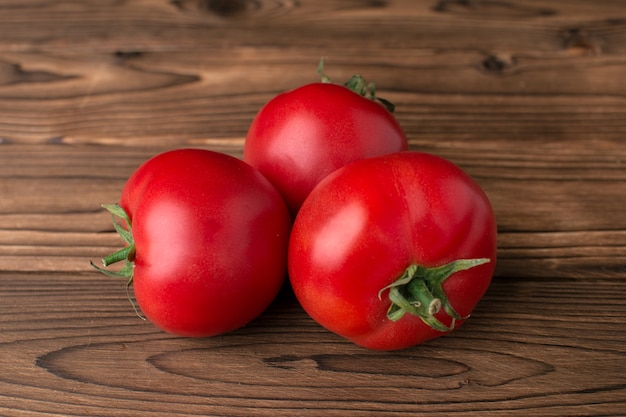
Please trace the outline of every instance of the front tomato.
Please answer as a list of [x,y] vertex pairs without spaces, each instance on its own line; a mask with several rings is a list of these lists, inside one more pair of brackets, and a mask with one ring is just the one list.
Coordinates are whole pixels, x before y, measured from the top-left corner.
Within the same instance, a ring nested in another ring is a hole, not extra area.
[[[126,254],[127,272],[131,272],[133,288],[140,308],[147,319],[163,330],[177,335],[198,337],[215,335],[241,327],[259,315],[274,299],[286,276],[286,252],[290,226],[289,213],[279,193],[261,174],[242,161],[227,155],[205,150],[183,149],[157,155],[140,166],[128,180],[123,190],[120,202],[132,230],[126,241],[132,246]],[[116,227],[124,235],[124,228]]]
[[291,283],[296,296],[307,313],[321,325],[361,346],[378,350],[402,349],[442,335],[459,326],[472,310],[489,286],[496,262],[496,225],[493,210],[485,194],[475,182],[457,166],[437,156],[416,152],[402,152],[391,155],[354,162],[331,174],[314,189],[302,206],[295,220],[290,240],[288,264]]

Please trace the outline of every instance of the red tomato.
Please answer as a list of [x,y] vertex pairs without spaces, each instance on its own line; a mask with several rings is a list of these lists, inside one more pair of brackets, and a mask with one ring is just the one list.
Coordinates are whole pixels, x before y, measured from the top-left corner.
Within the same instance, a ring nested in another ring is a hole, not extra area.
[[306,85],[276,96],[261,109],[254,119],[247,134],[244,149],[244,160],[264,174],[276,187],[285,199],[291,212],[294,216],[307,195],[327,175],[346,164],[360,159],[383,155],[408,149],[407,140],[401,127],[392,114],[381,103],[361,95],[344,86],[321,82]]
[[[260,173],[242,161],[227,155],[205,150],[182,149],[157,155],[140,166],[128,180],[123,190],[120,203],[132,226],[132,236],[125,236],[134,249],[126,256],[137,301],[147,319],[163,330],[177,335],[198,337],[215,335],[239,328],[258,316],[276,296],[286,276],[286,254],[290,225],[289,213],[279,193]],[[116,226],[123,236],[126,229]]]
[[403,349],[442,335],[459,326],[470,313],[489,286],[496,262],[496,225],[493,210],[484,192],[470,177],[454,164],[437,156],[416,152],[403,152],[354,162],[331,174],[316,187],[301,207],[292,229],[288,257],[289,275],[294,292],[306,312],[321,325],[361,346],[378,350]]

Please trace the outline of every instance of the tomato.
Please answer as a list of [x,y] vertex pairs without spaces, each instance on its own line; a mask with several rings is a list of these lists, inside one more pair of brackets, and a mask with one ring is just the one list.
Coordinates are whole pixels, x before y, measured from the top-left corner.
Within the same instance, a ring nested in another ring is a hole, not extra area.
[[446,159],[426,153],[408,151],[354,162],[330,174],[312,192],[302,206],[294,222],[289,245],[288,266],[292,288],[305,311],[321,325],[363,347],[379,350],[403,349],[450,332],[462,324],[489,286],[496,262],[496,221],[489,200],[478,184],[456,165]]
[[130,277],[138,305],[146,318],[158,327],[176,335],[198,337],[217,335],[241,327],[259,315],[274,299],[286,277],[287,244],[291,222],[290,215],[280,194],[260,173],[242,161],[231,156],[206,150],[182,149],[163,153],[148,160],[133,173],[123,189],[119,206],[106,206],[109,210],[127,220],[128,225],[115,226],[130,246],[106,261],[105,265],[123,259],[127,265],[120,274]]
[[360,159],[383,155],[404,150],[408,147],[404,132],[392,113],[372,94],[365,98],[366,90],[363,79],[355,75],[353,84],[357,84],[356,92],[346,86],[323,82],[308,84],[276,96],[263,106],[253,120],[246,137],[243,159],[264,174],[276,187],[283,196],[291,212],[294,216],[308,194],[327,175],[346,164]]

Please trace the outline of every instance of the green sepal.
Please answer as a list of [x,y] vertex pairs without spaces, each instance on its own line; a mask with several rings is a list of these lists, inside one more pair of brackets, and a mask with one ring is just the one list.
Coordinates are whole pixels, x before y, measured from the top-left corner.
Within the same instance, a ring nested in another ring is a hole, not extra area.
[[[356,93],[373,101],[377,101],[381,104],[392,114],[395,110],[395,105],[388,100],[376,96],[376,88],[373,82],[368,82],[359,74],[353,76],[342,85]],[[332,83],[331,79],[323,71],[326,58],[322,57],[317,68],[317,72],[321,79],[322,83]]]
[[[127,296],[135,312],[141,319],[146,320],[133,301],[130,292],[130,287],[132,286],[134,274],[134,261],[136,249],[132,233],[132,228],[131,219],[123,208],[118,204],[105,204],[101,206],[108,211],[112,215],[114,228],[127,245],[123,248],[102,258],[103,268],[96,265],[90,260],[90,265],[96,270],[107,276],[117,278],[124,278],[127,280],[126,285],[126,290]],[[111,265],[123,261],[125,265],[117,271],[110,271],[105,268]],[[118,218],[126,225],[119,224]]]
[[317,74],[320,76],[322,83],[332,83],[331,79],[328,76],[324,74],[323,70],[325,62],[325,57],[322,57],[319,64],[318,65],[317,70]]
[[[113,225],[115,229],[125,242],[129,245],[133,243],[133,239],[131,229],[131,221],[125,210],[118,204],[104,204],[101,206],[111,213],[113,220]],[[126,223],[127,228],[122,227],[116,220],[116,217],[118,217]]]
[[[378,296],[380,300],[384,291],[389,290],[388,298],[392,302],[387,312],[387,317],[393,321],[398,321],[407,313],[420,317],[425,323],[434,329],[446,333],[454,328],[457,320],[466,319],[458,314],[449,301],[443,289],[443,282],[456,272],[469,269],[491,261],[486,258],[456,260],[444,265],[430,268],[415,264],[410,265],[396,281],[380,290]],[[443,309],[452,320],[450,326],[447,326],[434,316]]]

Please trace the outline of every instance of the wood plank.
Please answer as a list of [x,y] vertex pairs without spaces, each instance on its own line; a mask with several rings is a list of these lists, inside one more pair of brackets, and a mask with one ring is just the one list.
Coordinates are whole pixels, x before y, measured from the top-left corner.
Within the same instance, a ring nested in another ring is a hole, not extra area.
[[[470,144],[445,142],[416,148],[439,154],[459,164],[483,186],[494,205],[499,227],[498,275],[512,277],[624,278],[626,239],[626,215],[626,172],[620,160],[626,156],[626,148],[617,143],[607,143],[590,150],[586,142],[573,142],[561,150],[547,141],[530,151],[520,146],[517,152],[505,150],[495,144],[491,147],[475,147]],[[88,260],[103,257],[122,243],[114,233],[109,214],[99,208],[101,204],[116,202],[127,178],[143,161],[167,148],[141,147],[137,148],[125,147],[119,148],[81,145],[69,146],[59,144],[35,145],[6,145],[0,145],[0,177],[4,197],[0,201],[0,256],[6,270],[84,271],[89,269]],[[241,157],[240,149],[223,146],[207,148]]]
[[[318,79],[314,69],[323,53],[309,52],[305,55],[277,49],[269,51],[232,50],[202,54],[196,51],[142,53],[121,58],[114,53],[22,53],[10,52],[0,53],[0,67],[5,67],[6,76],[0,75],[0,137],[3,142],[43,143],[48,142],[150,145],[168,145],[186,141],[199,144],[213,144],[222,141],[240,145],[252,118],[265,102],[278,93]],[[473,51],[432,51],[408,60],[403,56],[389,52],[376,60],[354,56],[328,57],[327,73],[339,82],[358,72],[376,82],[381,95],[396,103],[398,119],[412,142],[418,142],[452,139],[476,142],[495,139],[506,145],[521,141],[554,140],[559,142],[577,140],[611,141],[623,137],[626,86],[604,80],[619,80],[626,67],[626,58],[605,57],[533,58],[524,63],[517,63],[508,72],[494,74],[483,67],[484,54]]]
[[625,283],[612,281],[496,280],[470,320],[451,335],[405,351],[390,353],[365,351],[322,329],[306,316],[286,289],[265,314],[245,328],[223,336],[206,339],[187,339],[165,335],[135,316],[125,297],[123,283],[95,274],[2,274],[0,281],[0,324],[2,331],[0,365],[0,409],[3,415],[20,415],[13,407],[26,411],[68,415],[128,416],[151,412],[189,416],[196,415],[253,416],[379,415],[500,416],[606,415],[626,406]]
[[0,23],[5,30],[1,44],[13,50],[26,50],[43,47],[47,49],[101,49],[124,46],[128,50],[187,48],[229,48],[236,45],[290,47],[296,42],[302,46],[333,47],[355,51],[361,48],[352,39],[360,39],[368,48],[385,49],[401,42],[403,49],[420,48],[424,45],[447,48],[454,46],[460,49],[482,49],[486,45],[493,45],[499,49],[522,45],[531,50],[570,49],[574,53],[597,50],[624,51],[623,15],[624,7],[620,1],[603,1],[601,6],[582,0],[571,0],[559,3],[542,1],[522,0],[495,2],[445,0],[435,1],[358,1],[338,2],[330,0],[235,2],[183,0],[164,2],[154,0],[128,1],[40,2],[36,0],[27,0],[16,3],[3,3]]

